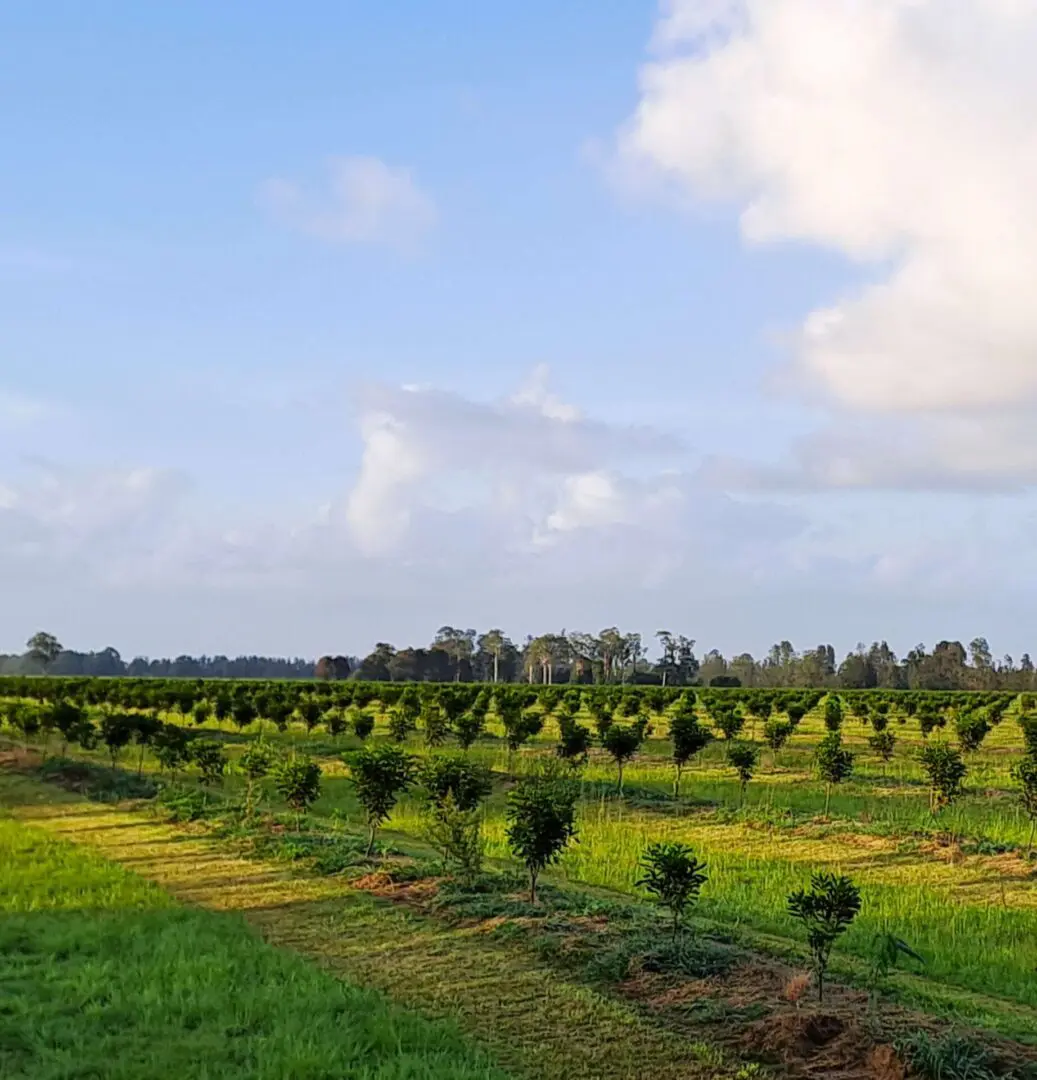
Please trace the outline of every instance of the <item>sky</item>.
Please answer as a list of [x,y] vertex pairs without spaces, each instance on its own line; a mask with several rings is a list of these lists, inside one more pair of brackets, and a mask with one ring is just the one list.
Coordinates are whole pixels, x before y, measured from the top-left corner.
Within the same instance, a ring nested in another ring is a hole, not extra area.
[[997,654],[1032,652],[1037,581],[1037,306],[1030,295],[1037,272],[1037,6],[1022,0],[640,0],[477,5],[450,0],[175,3],[9,1],[0,10],[0,651],[16,651],[39,628],[80,649],[116,646],[124,655],[365,653],[377,641],[425,644],[442,624],[525,634],[567,630],[676,631],[727,653],[886,639],[901,654],[917,643],[985,635]]

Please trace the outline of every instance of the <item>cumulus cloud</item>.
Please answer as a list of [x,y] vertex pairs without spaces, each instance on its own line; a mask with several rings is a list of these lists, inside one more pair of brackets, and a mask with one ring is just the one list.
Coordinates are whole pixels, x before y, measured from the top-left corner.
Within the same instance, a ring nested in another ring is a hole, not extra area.
[[308,191],[295,182],[284,178],[272,178],[262,185],[259,195],[261,205],[286,224],[331,244],[372,244],[385,245],[406,253],[415,253],[437,221],[438,215],[434,200],[418,186],[410,169],[390,166],[375,156],[334,157],[329,163],[326,190],[319,192]]
[[826,299],[805,318],[795,342],[795,374],[801,387],[848,408],[882,413],[995,409],[1037,397],[1037,309],[1030,296],[1037,261],[1037,71],[1031,61],[1037,42],[1037,6],[1009,0],[672,0],[656,28],[656,55],[642,70],[640,104],[618,139],[618,167],[625,180],[654,186],[681,200],[722,199],[739,206],[742,235],[751,243],[802,242],[818,245],[874,268],[875,280],[851,294]]

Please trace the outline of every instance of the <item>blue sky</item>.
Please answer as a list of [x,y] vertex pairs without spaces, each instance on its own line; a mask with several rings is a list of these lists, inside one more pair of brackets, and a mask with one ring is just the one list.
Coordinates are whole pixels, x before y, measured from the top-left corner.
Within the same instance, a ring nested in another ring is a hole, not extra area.
[[[1027,649],[1032,497],[1037,458],[1029,423],[1037,332],[1015,295],[1032,264],[1037,233],[1022,195],[1035,168],[1020,146],[1037,94],[1017,51],[1037,37],[1037,20],[1011,4],[961,0],[948,21],[929,3],[828,4],[813,0],[679,0],[667,5],[393,3],[223,4],[6,4],[0,15],[0,91],[6,104],[0,206],[0,551],[4,556],[0,648],[14,649],[41,624],[78,647],[114,645],[126,653],[363,651],[377,639],[422,641],[444,622],[530,632],[613,624],[650,633],[663,624],[729,651],[886,637],[901,651],[921,640],[986,633],[996,648]],[[986,34],[983,62],[964,56],[960,41]],[[810,313],[837,310],[819,333]],[[848,42],[871,43],[844,63]]]

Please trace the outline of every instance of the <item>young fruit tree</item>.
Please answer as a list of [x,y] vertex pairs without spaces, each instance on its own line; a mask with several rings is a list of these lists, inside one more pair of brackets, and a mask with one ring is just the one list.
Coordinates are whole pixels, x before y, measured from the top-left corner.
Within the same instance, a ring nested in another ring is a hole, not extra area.
[[245,803],[245,815],[250,818],[254,808],[256,787],[269,772],[274,760],[274,750],[263,738],[251,741],[238,760],[238,768],[246,780]]
[[485,712],[479,709],[472,708],[458,716],[454,724],[455,734],[459,744],[464,751],[468,751],[482,734],[485,727]]
[[428,759],[421,770],[420,779],[424,791],[429,820],[425,831],[428,839],[445,860],[457,867],[463,880],[471,883],[481,871],[484,849],[481,828],[480,802],[492,792],[492,778],[488,769],[472,763],[465,755],[445,755]]
[[560,739],[556,749],[557,756],[575,768],[585,763],[588,757],[592,741],[591,733],[588,729],[578,723],[570,715],[562,715],[559,720]]
[[656,902],[670,911],[672,919],[672,940],[676,941],[686,910],[698,897],[702,887],[707,879],[706,866],[695,857],[690,846],[680,843],[653,843],[645,850],[641,862],[642,876],[635,882],[636,886],[645,889],[654,896]]
[[843,718],[842,707],[840,700],[835,694],[830,694],[825,698],[824,709],[824,722],[826,729],[830,732],[838,732],[841,727]]
[[683,709],[673,717],[670,726],[670,735],[673,745],[672,759],[675,771],[673,789],[674,800],[680,797],[680,788],[683,771],[694,757],[712,741],[713,736],[704,726],[700,725],[693,709]]
[[955,728],[959,746],[963,753],[974,752],[978,750],[992,727],[986,717],[978,713],[962,713],[955,722]]
[[153,740],[153,750],[162,768],[168,771],[175,782],[180,769],[188,765],[191,759],[190,752],[190,740],[184,729],[175,724],[164,724]]
[[102,719],[100,727],[101,737],[109,753],[112,769],[116,766],[118,755],[130,742],[134,733],[135,717],[129,714],[114,713],[105,715]]
[[956,800],[963,792],[963,782],[968,771],[959,752],[945,743],[935,742],[925,746],[919,754],[919,761],[928,778],[930,790],[930,812],[933,817]]
[[637,754],[644,737],[644,728],[642,724],[626,725],[612,724],[602,739],[602,746],[610,755],[617,765],[617,792],[623,794],[623,776],[625,764]]
[[415,777],[417,763],[415,758],[391,743],[365,748],[345,757],[357,798],[364,812],[369,829],[369,835],[366,853],[370,857],[374,847],[377,829],[390,815],[401,793],[411,786]]
[[789,721],[784,721],[774,718],[766,722],[763,729],[764,739],[774,755],[781,750],[794,731],[794,725]]
[[322,771],[319,764],[304,757],[293,754],[276,761],[270,771],[276,791],[296,814],[296,828],[301,830],[302,816],[320,796]]
[[833,730],[825,737],[818,746],[815,757],[815,763],[819,777],[825,783],[825,801],[823,814],[826,819],[829,813],[832,786],[843,782],[852,774],[854,755],[842,747],[841,734],[838,730]]
[[579,788],[571,778],[551,767],[552,763],[541,767],[539,771],[520,780],[509,794],[506,809],[506,836],[511,850],[525,865],[529,875],[530,903],[537,904],[537,885],[540,874],[545,867],[557,861],[575,835],[575,814]]
[[1011,770],[1012,777],[1020,786],[1019,796],[1022,807],[1030,822],[1030,829],[1027,844],[1027,857],[1032,854],[1035,831],[1037,831],[1037,758],[1027,755],[1023,760],[1013,766]]
[[367,710],[359,710],[356,714],[353,720],[353,730],[358,739],[363,743],[373,733],[375,725],[375,719],[373,714]]
[[543,715],[530,709],[522,709],[517,702],[508,702],[506,706],[502,706],[501,718],[505,733],[505,740],[508,752],[507,768],[509,773],[513,771],[515,752],[531,738],[540,733],[543,727]]
[[813,972],[817,981],[819,1003],[823,1002],[824,980],[832,948],[837,938],[845,932],[861,909],[861,898],[859,890],[848,877],[819,872],[811,876],[811,890],[797,890],[788,897],[788,913],[803,924],[807,932]]
[[728,762],[736,771],[740,785],[739,809],[744,803],[745,793],[747,785],[751,780],[759,759],[759,750],[754,744],[743,742],[736,742],[729,745],[727,753]]
[[221,780],[227,765],[227,759],[220,743],[212,740],[197,739],[188,744],[189,759],[199,770],[202,783],[206,785],[217,783]]
[[157,715],[143,714],[134,717],[133,737],[139,748],[137,777],[141,778],[142,774],[146,749],[151,746],[154,739],[162,728],[162,724]]
[[729,742],[737,738],[744,728],[745,720],[744,716],[733,709],[719,709],[712,714],[715,726]]
[[896,741],[896,736],[892,730],[884,729],[867,738],[868,747],[886,764],[893,758]]

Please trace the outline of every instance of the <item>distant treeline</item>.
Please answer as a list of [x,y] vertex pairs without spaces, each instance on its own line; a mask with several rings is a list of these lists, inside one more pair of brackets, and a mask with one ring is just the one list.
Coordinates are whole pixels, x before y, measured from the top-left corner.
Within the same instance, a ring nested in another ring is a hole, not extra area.
[[51,662],[43,663],[38,657],[28,653],[20,655],[0,655],[0,675],[49,674],[71,676],[230,679],[312,679],[316,676],[314,660],[253,656],[228,657],[223,655],[194,657],[184,655],[171,659],[152,659],[140,657],[125,662],[115,648],[107,648],[99,652],[80,652],[72,650],[60,650]]

